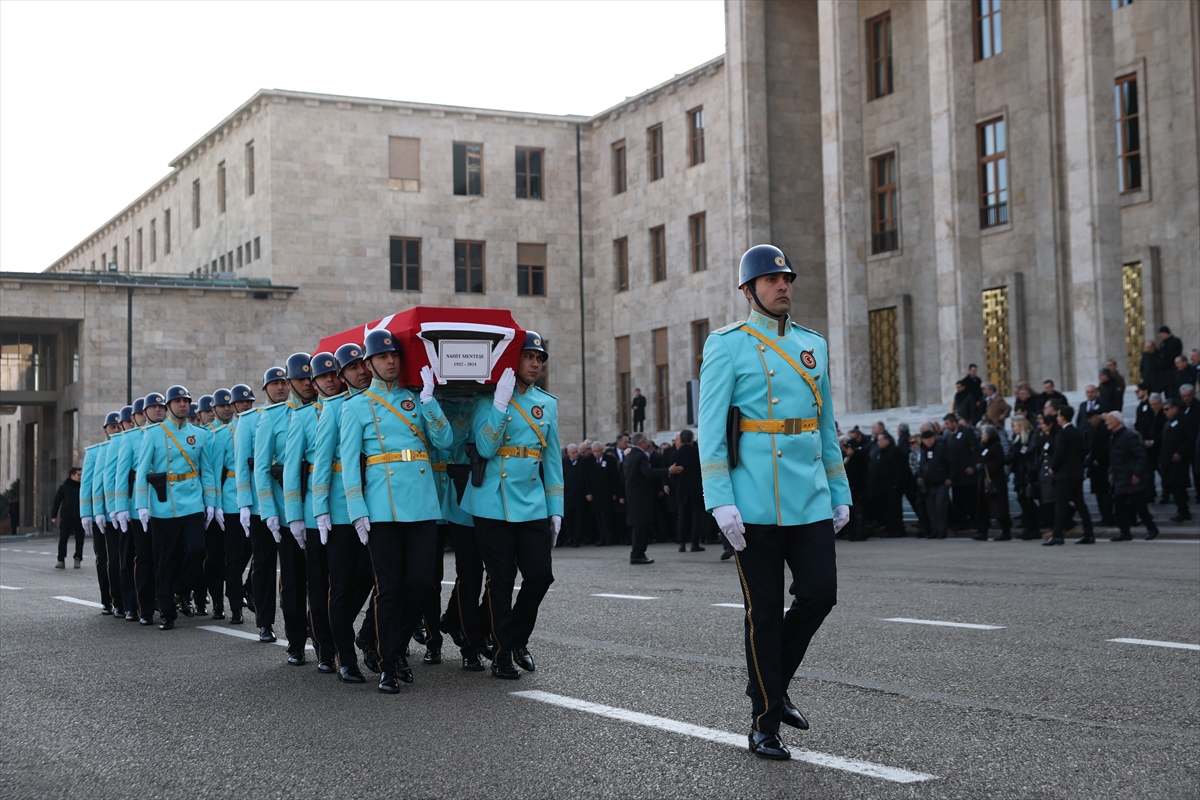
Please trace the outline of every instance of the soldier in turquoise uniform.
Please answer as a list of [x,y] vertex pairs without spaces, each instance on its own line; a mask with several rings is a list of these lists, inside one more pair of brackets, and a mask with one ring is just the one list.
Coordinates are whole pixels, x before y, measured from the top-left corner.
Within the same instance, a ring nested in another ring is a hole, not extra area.
[[[488,598],[491,628],[498,647],[491,666],[494,677],[512,679],[520,678],[513,661],[531,673],[536,668],[526,646],[536,623],[538,608],[553,581],[551,553],[561,527],[564,504],[563,481],[556,398],[535,386],[549,355],[543,338],[534,331],[527,331],[516,373],[510,368],[504,371],[492,396],[478,395],[472,409],[472,426],[478,457],[486,463],[481,481],[474,476],[465,490],[461,506],[474,517],[476,540],[488,573]],[[518,569],[523,583],[515,604],[511,597]]]
[[214,403],[214,395],[203,395],[200,399],[197,405],[197,415],[200,426],[212,430],[212,424],[215,418]]
[[176,385],[169,388],[166,394],[168,414],[164,422],[146,427],[138,460],[135,483],[135,503],[141,524],[150,528],[154,541],[156,594],[162,619],[159,630],[171,630],[177,617],[176,592],[184,594],[180,606],[186,617],[195,615],[186,592],[196,584],[204,553],[204,527],[215,517],[216,489],[213,472],[208,456],[208,431],[186,422],[191,400],[186,388]]
[[440,590],[434,578],[437,540],[436,521],[441,517],[430,451],[450,447],[454,433],[433,394],[436,378],[430,366],[421,368],[423,386],[419,396],[398,383],[402,358],[392,333],[386,329],[369,332],[363,346],[375,377],[370,387],[343,402],[339,435],[339,453],[348,512],[363,544],[367,544],[376,578],[376,616],[381,673],[379,691],[396,694],[400,681],[413,681],[404,651],[431,594]]
[[110,439],[103,478],[106,506],[109,511],[109,524],[115,531],[115,538],[109,550],[110,566],[110,581],[114,581],[121,600],[120,606],[125,610],[123,618],[128,621],[138,620],[134,576],[133,538],[129,530],[129,508],[128,482],[118,475],[118,466],[127,443],[128,433],[135,427],[132,417],[133,405],[127,405],[119,411],[120,431]]
[[[81,524],[86,534],[91,524],[96,525],[93,542],[103,615],[114,615],[114,605],[120,603],[119,577],[110,580],[110,560],[117,556],[109,552],[110,544],[114,552],[118,546],[118,528],[110,526],[104,491],[104,481],[105,465],[111,438],[121,431],[119,412],[110,412],[106,417],[103,429],[106,436],[105,440],[86,449],[81,480]],[[124,618],[124,609],[119,612]]]
[[276,641],[273,629],[276,615],[277,547],[274,537],[259,512],[257,485],[254,467],[257,428],[262,415],[267,407],[285,402],[290,391],[285,370],[277,366],[266,369],[262,385],[269,405],[239,413],[235,440],[236,476],[240,523],[251,545],[253,563],[251,577],[253,599],[260,642],[269,643]]
[[[135,560],[135,587],[138,600],[139,622],[144,626],[152,625],[156,608],[155,561],[152,534],[148,526],[144,525],[138,516],[134,487],[136,479],[136,470],[147,427],[163,422],[167,415],[165,395],[152,391],[141,400],[142,414],[139,422],[136,402],[134,418],[139,427],[128,434],[131,438],[128,452],[122,452],[121,469],[126,469],[129,477],[129,490],[128,505],[130,512],[129,526],[134,534]],[[130,461],[124,461],[127,454]]]
[[126,604],[126,619],[137,619],[144,625],[152,625],[154,612],[153,558],[148,535],[137,516],[133,489],[136,472],[136,465],[144,435],[144,427],[146,423],[145,398],[137,398],[131,409],[130,426],[119,438],[118,456],[114,467],[114,477],[118,523],[121,529],[122,580],[124,585],[128,574],[128,590],[130,598]]
[[[238,425],[238,415],[253,407],[254,394],[247,384],[237,384],[231,389],[218,389],[214,394],[213,407],[215,418],[211,426],[210,455],[218,488],[218,506],[230,521],[239,514],[236,466],[236,433]],[[230,625],[243,625],[242,608],[247,594],[243,577],[251,556],[250,543],[241,526],[229,521],[222,526],[221,550],[224,554],[223,577],[224,592],[229,605]],[[222,610],[214,594],[214,619],[221,619],[216,615]]]
[[318,660],[318,671],[331,674],[337,671],[336,652],[330,628],[330,580],[326,545],[327,537],[322,537],[315,518],[312,485],[313,466],[316,461],[317,429],[326,401],[343,393],[344,385],[338,374],[339,366],[332,353],[321,352],[312,356],[310,363],[310,389],[315,388],[317,396],[315,401],[293,412],[287,432],[283,479],[286,520],[293,538],[303,543],[310,628]]
[[284,619],[288,665],[299,666],[306,663],[305,647],[308,637],[306,590],[305,538],[281,529],[280,520],[286,513],[283,478],[289,424],[294,413],[315,400],[316,392],[311,380],[310,354],[296,352],[287,359],[285,377],[291,393],[286,402],[265,406],[259,416],[254,447],[254,477],[260,517],[270,532],[277,549],[280,573],[279,607]]
[[[795,324],[789,315],[795,271],[782,251],[770,245],[757,245],[746,252],[740,262],[739,287],[752,306],[748,320],[714,331],[705,343],[701,369],[699,439],[705,504],[733,548],[745,605],[745,645],[753,719],[749,740],[750,751],[761,758],[786,759],[791,755],[778,736],[780,722],[805,730],[809,724],[788,699],[788,687],[814,634],[836,602],[835,534],[849,519],[850,494],[836,432],[828,371],[829,360],[826,342],[819,334]],[[793,601],[786,614],[781,613],[784,564],[791,569]]]
[[226,423],[216,414],[216,401],[221,399],[226,415],[232,416],[231,394],[229,389],[218,389],[213,394],[201,397],[199,405],[201,425],[208,433],[209,459],[212,465],[217,499],[214,518],[205,528],[205,554],[202,570],[204,590],[212,600],[213,606],[212,620],[224,620],[226,555],[224,545],[226,529],[225,515],[227,511],[224,491],[227,480],[226,457],[226,440],[231,440],[230,431],[224,430]]

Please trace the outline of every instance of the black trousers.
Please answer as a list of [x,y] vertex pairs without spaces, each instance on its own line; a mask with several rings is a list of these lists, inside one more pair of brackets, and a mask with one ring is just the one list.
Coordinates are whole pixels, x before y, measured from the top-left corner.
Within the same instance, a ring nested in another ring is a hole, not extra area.
[[[748,693],[752,702],[752,729],[765,733],[778,733],[783,698],[813,636],[835,604],[837,588],[833,520],[823,521],[795,526],[746,525],[746,548],[735,555],[745,606],[745,647],[749,678]],[[795,598],[787,612],[783,612],[784,564],[790,568],[792,577],[790,592]]]
[[395,673],[404,654],[407,644],[428,603],[428,596],[439,591],[435,576],[437,533],[435,520],[411,522],[374,522],[369,534],[368,547],[376,582],[375,613],[378,652],[382,671]]
[[[329,579],[329,595],[328,612],[330,635],[337,657],[339,666],[355,666],[358,662],[353,624],[368,597],[374,584],[368,548],[362,545],[353,526],[347,524],[332,526],[325,549]],[[373,610],[369,605],[369,614],[363,627],[364,641],[375,642]]]
[[251,558],[251,539],[247,536],[236,516],[228,514],[226,518],[226,528],[223,532],[224,568],[225,572],[224,577],[225,591],[231,613],[239,613],[243,607],[245,594],[243,576]]
[[[551,541],[552,533],[549,520],[514,522],[475,517],[476,541],[487,572],[488,604],[490,628],[501,654],[510,653],[514,647],[525,647],[535,626],[539,605],[553,582]],[[518,570],[522,578],[522,585],[514,604],[512,595]]]
[[597,544],[609,545],[613,544],[612,521],[612,513],[605,511],[594,511],[595,526],[597,534],[596,541]]
[[1110,523],[1114,518],[1114,505],[1112,493],[1108,491],[1094,493],[1099,512],[1101,517],[1101,521]]
[[579,546],[583,541],[586,530],[584,519],[585,512],[581,509],[565,509],[557,546]]
[[1075,480],[1065,479],[1055,481],[1055,508],[1053,537],[1062,538],[1064,530],[1072,515],[1072,504],[1079,514],[1082,522],[1085,537],[1089,538],[1095,536],[1090,512],[1087,507],[1083,490],[1083,480]]
[[287,652],[291,654],[303,654],[308,637],[307,600],[306,590],[307,580],[306,553],[300,547],[288,528],[284,527],[281,531],[281,540],[277,545],[279,564],[279,607],[284,619],[285,637],[288,641]]
[[70,537],[75,536],[75,543],[74,556],[75,560],[82,560],[83,556],[85,535],[79,517],[69,518],[63,516],[59,522],[60,534],[58,549],[58,561],[65,561]]
[[[447,535],[446,526],[438,524],[436,528],[436,536],[434,568],[434,591],[422,595],[422,606],[418,611],[419,617],[417,624],[423,624],[426,631],[426,647],[440,650],[444,641],[441,631],[441,617],[440,588],[444,573],[444,554]],[[404,647],[407,649],[407,640]]]
[[969,527],[973,521],[974,513],[978,504],[978,493],[974,475],[969,483],[955,483],[952,488],[953,527]]
[[1147,501],[1147,493],[1141,491],[1131,494],[1119,494],[1113,495],[1116,519],[1120,535],[1129,536],[1131,524],[1137,524],[1140,519],[1146,528],[1148,534],[1157,535],[1158,529],[1148,508]]
[[1187,518],[1190,517],[1190,511],[1188,505],[1187,482],[1169,485],[1164,483],[1163,492],[1164,498],[1168,497],[1172,498],[1177,510],[1177,515]]
[[455,584],[446,615],[446,627],[456,623],[465,640],[465,646],[461,648],[464,657],[477,655],[484,649],[486,633],[480,600],[484,574],[484,562],[477,543],[475,528],[450,522],[448,532],[454,552],[456,576]]
[[[224,603],[225,564],[225,533],[215,520],[205,529],[205,558],[202,569],[205,586],[208,594],[212,600],[214,613],[223,611]],[[240,525],[233,520],[226,520],[227,527],[231,522],[240,530]]]
[[902,495],[900,491],[892,489],[887,489],[874,496],[871,504],[874,509],[875,520],[884,530],[887,536],[898,536],[903,534],[902,509]]
[[256,626],[260,628],[274,626],[276,618],[276,609],[278,548],[270,531],[260,516],[252,515],[250,519],[251,531],[250,539],[252,551],[253,563],[251,579],[256,615]]
[[319,529],[307,529],[304,556],[306,570],[309,622],[312,637],[318,660],[333,662],[336,657],[336,650],[333,641],[329,608],[330,604],[331,586],[327,547],[320,543]]
[[134,525],[141,522],[134,516],[130,520],[127,530],[122,532],[117,529],[119,545],[119,558],[120,592],[122,599],[122,605],[126,612],[133,611],[138,611],[138,601],[136,587],[136,537]]
[[947,534],[950,487],[941,484],[940,486],[930,486],[925,496],[926,512],[929,522],[931,538],[945,538]]
[[677,507],[677,530],[676,541],[681,547],[689,542],[693,550],[699,546],[701,536],[704,530],[706,513],[703,505],[690,502],[680,502]]
[[119,586],[110,586],[108,563],[108,540],[105,530],[108,526],[101,526],[93,536],[93,546],[94,550],[98,583],[102,605],[106,608],[111,608],[113,604],[113,589],[119,591]]
[[[152,518],[151,524],[155,561],[155,587],[159,610],[164,619],[174,620],[177,616],[176,592],[186,593],[187,588],[196,582],[195,576],[201,569],[204,550],[204,513],[196,513],[176,518]],[[181,583],[176,584],[177,575]]]
[[908,485],[911,487],[905,490],[904,495],[917,518],[918,522],[918,530],[920,535],[928,537],[930,533],[930,527],[926,504],[923,498],[915,488],[911,488],[915,485],[915,479]]
[[153,539],[151,531],[144,527],[139,519],[133,517],[130,522],[130,529],[134,535],[135,560],[134,573],[138,613],[141,618],[152,620],[156,605],[155,563]]
[[633,432],[644,432],[644,417],[639,418],[639,417],[635,415],[633,421]]
[[632,543],[630,559],[644,558],[646,555],[646,548],[653,525],[651,522],[643,525],[633,525],[631,531],[631,539]]
[[110,594],[114,610],[124,613],[124,598],[121,579],[121,537],[120,530],[113,521],[107,521],[104,534],[105,542],[106,568]]

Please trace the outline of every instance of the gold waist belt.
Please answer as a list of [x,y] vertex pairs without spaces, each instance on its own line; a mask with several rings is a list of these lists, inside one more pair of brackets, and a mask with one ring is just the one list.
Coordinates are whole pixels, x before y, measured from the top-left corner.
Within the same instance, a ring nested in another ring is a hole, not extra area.
[[428,452],[423,451],[405,449],[367,457],[366,462],[368,466],[385,463],[399,462],[428,461],[430,460]]
[[436,462],[432,464],[432,468],[434,472],[447,472],[447,462]]
[[[342,464],[339,462],[334,462],[331,467],[331,472],[342,472]],[[313,473],[315,468],[311,463],[308,467],[308,473]],[[371,463],[369,459],[367,463]]]
[[225,474],[226,479],[227,478],[235,478],[236,480],[236,472],[227,470]]
[[514,447],[512,446],[502,446],[497,449],[497,454],[504,457],[513,457],[539,459],[542,453],[540,449],[521,446]]
[[187,480],[198,477],[198,473],[194,471],[184,474],[168,474],[165,479],[170,482],[175,482]]
[[764,420],[742,419],[738,428],[742,432],[759,432],[763,433],[791,435],[818,430],[819,424],[818,418],[788,418]]

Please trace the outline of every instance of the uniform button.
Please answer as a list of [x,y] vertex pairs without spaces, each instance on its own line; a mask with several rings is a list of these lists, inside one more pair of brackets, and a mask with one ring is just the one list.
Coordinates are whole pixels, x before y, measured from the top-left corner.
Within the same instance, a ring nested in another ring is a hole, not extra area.
[[374,419],[375,422],[380,422],[381,420],[380,418],[376,417]]
[[423,474],[425,472],[425,468],[421,467],[423,468],[420,468],[419,472]]
[[506,473],[502,473],[501,476],[503,478],[507,478],[507,474]]
[[390,475],[394,475],[394,471],[393,470],[389,470],[388,473]]
[[511,437],[507,437],[506,436],[505,441],[511,441]]
[[506,421],[512,421],[512,417],[508,417],[507,416]]
[[769,374],[770,376],[774,376],[775,375],[775,371],[773,370],[769,370]]
[[537,477],[535,476],[533,477],[531,477],[531,481],[536,481],[537,479]]
[[502,457],[504,458],[502,459],[506,460],[510,457],[506,455]]
[[772,404],[777,404],[778,402],[778,398],[772,398],[771,400]]
[[777,456],[781,458],[783,454],[781,450],[778,450],[776,454]]

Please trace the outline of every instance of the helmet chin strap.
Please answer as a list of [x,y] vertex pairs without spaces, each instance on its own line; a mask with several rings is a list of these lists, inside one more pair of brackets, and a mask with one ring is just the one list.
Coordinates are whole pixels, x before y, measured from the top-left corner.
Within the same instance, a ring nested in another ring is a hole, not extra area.
[[782,337],[785,332],[784,328],[785,324],[786,314],[782,315],[777,315],[767,311],[757,294],[755,285],[757,279],[749,282],[749,290],[753,299],[753,303],[761,313],[777,321],[777,335]]

